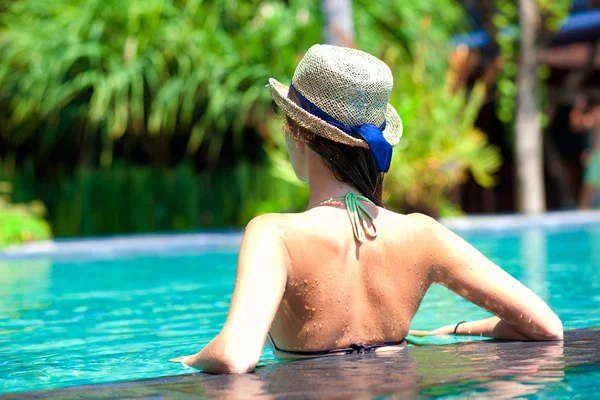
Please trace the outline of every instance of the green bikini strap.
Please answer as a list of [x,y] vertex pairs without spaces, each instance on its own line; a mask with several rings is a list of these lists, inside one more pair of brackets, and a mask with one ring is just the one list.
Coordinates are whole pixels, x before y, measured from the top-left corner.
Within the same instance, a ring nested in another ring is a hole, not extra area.
[[[352,226],[354,235],[357,240],[362,243],[365,239],[365,235],[371,238],[375,238],[378,235],[374,223],[374,218],[368,210],[360,201],[368,202],[374,204],[372,201],[365,197],[352,192],[348,192],[345,197],[333,198],[318,204],[323,204],[329,201],[336,200],[340,201],[343,200]],[[367,222],[367,217],[370,221],[370,223]]]

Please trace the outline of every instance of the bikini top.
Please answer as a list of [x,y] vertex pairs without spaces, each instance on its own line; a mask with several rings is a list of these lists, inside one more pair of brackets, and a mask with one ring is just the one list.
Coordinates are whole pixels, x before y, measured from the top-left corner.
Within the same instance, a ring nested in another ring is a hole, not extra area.
[[[352,225],[354,235],[357,240],[362,243],[365,239],[365,235],[371,238],[375,238],[378,234],[374,225],[374,218],[372,215],[364,205],[359,202],[362,201],[374,204],[373,202],[366,197],[350,192],[343,197],[333,198],[318,203],[317,206],[343,201]],[[370,222],[366,222],[368,218]]]
[[337,355],[362,354],[375,352],[379,349],[386,348],[386,351],[400,351],[406,348],[406,340],[368,344],[354,343],[345,348],[340,348],[328,350],[316,351],[291,351],[278,348],[272,338],[270,331],[267,336],[266,343],[276,357],[284,359],[296,359],[320,357],[326,356]]

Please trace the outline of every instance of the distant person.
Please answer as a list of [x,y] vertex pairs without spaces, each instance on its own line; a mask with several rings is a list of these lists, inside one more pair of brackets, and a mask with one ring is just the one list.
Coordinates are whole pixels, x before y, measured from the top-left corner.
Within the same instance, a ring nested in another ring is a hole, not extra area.
[[593,207],[595,199],[600,189],[600,105],[589,105],[587,101],[582,98],[578,98],[575,103],[570,115],[570,119],[572,130],[576,133],[586,134],[588,139],[588,148],[582,153],[581,162],[584,169],[584,176],[579,201],[579,209],[589,209]]
[[373,56],[358,50],[317,44],[310,48],[297,67],[290,87],[270,78],[269,87],[276,104],[285,112],[284,132],[291,163],[298,178],[309,184],[310,196],[307,211],[295,214],[269,214],[256,217],[248,225],[240,251],[236,283],[228,316],[222,331],[197,354],[172,360],[212,373],[240,373],[252,371],[256,366],[266,341],[277,357],[288,358],[334,356],[354,353],[403,351],[410,324],[431,284],[439,283],[498,316],[477,321],[460,322],[429,332],[410,332],[416,334],[484,335],[488,337],[521,340],[559,340],[563,338],[562,322],[541,299],[465,241],[429,217],[419,214],[401,215],[384,208],[382,200],[383,175],[389,170],[393,147],[403,135],[400,117],[388,101],[392,86],[392,74],[387,65]]

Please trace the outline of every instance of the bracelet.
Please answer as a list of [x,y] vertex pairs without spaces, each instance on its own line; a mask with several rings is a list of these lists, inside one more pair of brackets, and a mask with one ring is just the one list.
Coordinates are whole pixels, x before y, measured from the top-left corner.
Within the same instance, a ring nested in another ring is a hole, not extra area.
[[453,335],[456,335],[457,334],[457,330],[459,326],[460,325],[467,322],[468,321],[462,321],[458,323],[457,323],[454,329]]

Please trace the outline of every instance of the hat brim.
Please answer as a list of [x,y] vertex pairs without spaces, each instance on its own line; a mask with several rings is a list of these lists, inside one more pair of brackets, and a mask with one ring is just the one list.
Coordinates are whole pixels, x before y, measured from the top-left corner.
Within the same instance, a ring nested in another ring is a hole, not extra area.
[[[350,136],[338,128],[309,113],[288,98],[289,87],[281,83],[274,78],[270,78],[268,84],[271,95],[278,107],[282,109],[284,113],[294,121],[304,128],[319,135],[342,144],[358,147],[369,148],[368,144],[364,140]],[[401,138],[403,129],[401,118],[393,107],[388,102],[386,113],[386,127],[383,131],[383,136],[390,145],[395,146]]]

